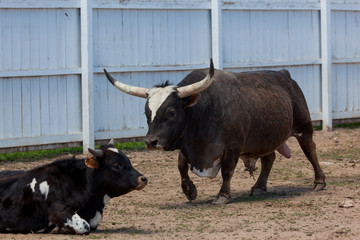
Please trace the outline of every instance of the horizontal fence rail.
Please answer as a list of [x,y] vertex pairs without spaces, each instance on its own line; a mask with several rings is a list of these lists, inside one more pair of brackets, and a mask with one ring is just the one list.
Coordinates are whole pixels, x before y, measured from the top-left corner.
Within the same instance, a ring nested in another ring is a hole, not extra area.
[[265,69],[279,70],[286,68],[301,87],[307,100],[313,121],[322,121],[325,129],[332,129],[332,120],[360,118],[360,0],[347,1],[343,0],[290,0],[286,1],[214,0],[134,0],[130,1],[106,0],[0,0],[0,149],[39,145],[82,142],[85,150],[94,146],[94,141],[112,138],[129,138],[145,136],[147,129],[144,108],[145,100],[123,94],[109,84],[103,73],[103,67],[125,83],[146,87],[151,87],[167,80],[174,84],[179,83],[191,70],[208,67],[211,56],[217,68],[236,72]]

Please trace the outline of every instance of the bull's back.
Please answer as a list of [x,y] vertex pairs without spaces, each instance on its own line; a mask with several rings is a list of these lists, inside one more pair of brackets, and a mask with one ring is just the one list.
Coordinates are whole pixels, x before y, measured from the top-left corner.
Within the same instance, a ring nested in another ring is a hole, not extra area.
[[[294,90],[293,84],[291,79],[283,73],[274,71],[261,71],[255,72],[235,73],[220,71],[215,71],[215,80],[209,88],[202,92],[198,104],[194,106],[194,112],[204,112],[198,116],[209,114],[213,115],[207,119],[214,119],[219,123],[214,125],[221,126],[220,129],[212,129],[222,135],[223,140],[227,146],[239,146],[240,152],[265,154],[272,151],[278,147],[289,137],[293,123],[293,105],[291,96]],[[206,76],[206,71],[196,73],[202,77]],[[182,83],[185,85],[189,83]]]

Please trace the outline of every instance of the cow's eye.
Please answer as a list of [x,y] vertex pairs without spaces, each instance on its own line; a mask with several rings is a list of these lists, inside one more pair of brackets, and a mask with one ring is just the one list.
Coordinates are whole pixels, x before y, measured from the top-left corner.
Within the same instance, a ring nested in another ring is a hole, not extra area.
[[119,163],[115,163],[111,166],[115,169],[121,169],[122,167],[123,166]]

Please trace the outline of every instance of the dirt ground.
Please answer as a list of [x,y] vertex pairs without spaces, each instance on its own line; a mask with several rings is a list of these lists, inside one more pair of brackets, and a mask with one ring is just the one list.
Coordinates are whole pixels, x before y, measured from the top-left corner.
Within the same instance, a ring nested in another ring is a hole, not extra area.
[[[97,231],[85,236],[36,234],[0,234],[0,239],[174,239],[315,239],[360,239],[360,128],[356,129],[338,129],[331,132],[316,131],[315,136],[320,164],[326,175],[327,187],[322,191],[313,191],[312,186],[314,175],[310,162],[306,159],[295,139],[290,137],[288,144],[292,152],[292,158],[286,159],[278,154],[268,181],[268,193],[249,197],[249,190],[255,182],[244,169],[244,165],[240,159],[232,181],[232,198],[230,204],[218,206],[211,203],[220,188],[222,180],[220,172],[215,179],[200,178],[191,173],[191,177],[198,190],[198,199],[189,203],[181,190],[179,174],[177,168],[177,152],[147,151],[126,151],[134,166],[150,180],[145,189],[110,200],[104,211],[103,219]],[[23,163],[0,163],[0,169],[29,169],[51,160],[41,162]],[[259,174],[259,168],[255,173],[255,179]],[[259,161],[256,166],[261,167]]]

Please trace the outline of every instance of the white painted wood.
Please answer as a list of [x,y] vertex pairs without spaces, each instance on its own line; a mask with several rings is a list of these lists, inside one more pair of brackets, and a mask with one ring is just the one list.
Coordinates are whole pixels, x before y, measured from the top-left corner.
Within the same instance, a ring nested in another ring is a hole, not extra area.
[[222,4],[224,4],[223,9],[230,10],[264,10],[268,11],[281,10],[286,10],[284,11],[291,10],[318,10],[320,9],[320,5],[318,1],[298,1],[294,2],[290,1],[261,1],[255,2],[257,1],[241,1],[227,0]]
[[42,135],[41,134],[41,121],[40,117],[41,115],[40,94],[40,79],[37,77],[30,79],[31,85],[30,95],[31,94],[30,108],[31,114],[30,112],[31,120],[31,136],[33,137]]
[[49,108],[50,104],[49,101],[49,77],[45,76],[41,77],[39,77],[40,85],[40,117],[41,135],[49,135],[50,129],[50,112]]
[[331,31],[330,33],[331,25],[331,14],[330,5],[327,0],[321,0],[321,13],[320,11],[321,19],[321,43],[322,73],[321,77],[322,81],[322,111],[323,117],[322,121],[323,130],[332,130],[332,103],[331,94],[332,90],[331,81]]
[[[9,103],[5,102],[4,91],[5,87],[4,86],[4,80],[0,78],[0,117],[0,139],[3,139],[4,137],[4,131],[5,129],[4,124],[6,116],[4,111],[6,103],[7,104]],[[1,16],[0,18],[0,27],[1,25]],[[1,47],[1,43],[0,45]]]
[[195,9],[193,10],[211,9],[210,2],[206,1],[198,1],[194,0],[190,1],[134,1],[129,0],[125,1],[111,0],[98,0],[92,4],[94,8],[96,8],[107,9],[105,8],[116,9],[141,9],[152,10],[163,9],[182,10]]
[[32,136],[31,119],[31,90],[30,92],[31,86],[31,79],[23,78],[21,80],[21,122],[22,128],[21,126],[22,133],[22,137],[30,137]]
[[344,119],[359,118],[360,114],[360,111],[355,111],[351,112],[339,112],[333,113],[333,119]]
[[224,68],[265,68],[269,67],[288,66],[294,66],[313,65],[317,65],[321,64],[321,60],[320,59],[316,59],[314,60],[306,60],[292,61],[288,61],[268,62],[255,62],[235,63],[228,63],[224,64]]
[[3,111],[4,121],[3,126],[4,124],[3,137],[4,139],[11,138],[13,138],[13,119],[12,115],[13,105],[13,96],[12,98],[13,90],[13,81],[10,81],[6,79],[2,79],[4,89],[3,90],[3,101],[4,99]]
[[212,36],[212,56],[214,63],[214,67],[218,69],[223,69],[222,54],[223,49],[222,40],[223,39],[222,30],[221,25],[222,27],[222,15],[221,0],[211,0],[211,26],[212,32],[211,30]]
[[22,103],[21,98],[22,100],[21,92],[22,94],[21,78],[15,78],[17,79],[13,79],[12,92],[12,104],[13,102],[12,109],[12,119],[13,123],[12,127],[13,127],[12,131],[13,133],[12,137],[17,138],[21,138],[22,136],[22,115],[21,117],[22,109]]
[[1,71],[0,73],[0,77],[6,77],[4,78],[13,77],[25,77],[44,76],[52,76],[65,75],[80,74],[81,72],[81,68],[74,68],[70,69],[59,69],[39,70],[30,70],[10,71]]
[[124,138],[141,137],[145,136],[147,132],[147,129],[143,128],[144,129],[126,129],[118,131],[108,131],[96,132],[95,135],[96,139],[100,140],[104,139],[119,138]]
[[66,97],[67,87],[66,76],[58,76],[57,87],[57,98],[58,106],[56,116],[57,114],[57,119],[58,123],[57,127],[58,131],[58,134],[67,133],[68,126],[67,117],[67,111],[69,104],[67,96]]
[[79,8],[80,4],[78,0],[50,0],[52,1],[46,0],[1,0],[0,3],[0,8],[10,8],[14,9],[15,8],[19,8],[24,9],[24,8],[28,9],[35,8],[41,9],[56,8]]
[[0,148],[7,148],[24,146],[41,145],[58,143],[62,143],[77,142],[82,141],[82,134],[69,134],[65,135],[47,136],[36,137],[22,138],[16,139],[12,138],[6,139],[2,139],[0,142]]
[[[322,29],[320,20],[323,10],[320,0],[255,1],[241,0],[166,0],[96,0],[92,1],[66,0],[47,1],[43,0],[1,0],[0,5],[0,115],[5,117],[0,118],[0,148],[6,142],[6,147],[15,146],[75,141],[93,143],[95,139],[115,137],[136,137],[145,135],[147,127],[144,111],[145,100],[122,94],[108,83],[103,73],[104,66],[117,78],[129,84],[151,87],[167,80],[175,84],[192,70],[209,67],[209,59],[218,49],[220,65],[227,70],[238,71],[287,68],[303,90],[313,120],[322,120],[326,117],[324,97],[329,99],[327,106],[334,118],[360,118],[360,40],[360,24],[360,1],[333,0],[327,3],[327,17],[331,16],[331,28],[327,26],[328,50],[326,57],[322,52]],[[334,86],[327,96],[322,90],[325,70],[332,77],[327,83]],[[214,16],[221,33],[214,36]],[[218,39],[220,43],[215,52],[214,48]],[[91,113],[94,107],[96,114]]]
[[94,107],[93,100],[94,96],[93,91],[93,44],[92,37],[93,39],[92,28],[92,11],[91,1],[85,0],[81,0],[81,7],[80,11],[81,17],[81,53],[82,73],[81,77],[82,89],[82,118],[83,150],[84,154],[88,153],[88,148],[94,148]]

